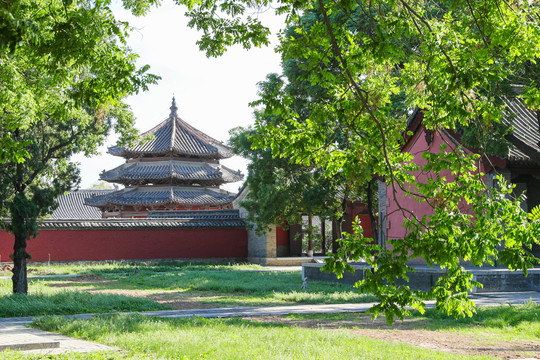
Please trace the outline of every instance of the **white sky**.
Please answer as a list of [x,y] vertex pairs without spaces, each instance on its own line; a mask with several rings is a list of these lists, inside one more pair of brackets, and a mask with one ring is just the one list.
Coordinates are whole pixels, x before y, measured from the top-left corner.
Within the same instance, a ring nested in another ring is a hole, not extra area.
[[[222,57],[208,59],[195,44],[201,33],[187,27],[188,20],[183,14],[184,8],[174,4],[169,0],[165,0],[161,6],[153,9],[146,17],[137,18],[122,10],[116,12],[117,19],[129,21],[130,25],[136,29],[129,39],[129,45],[140,57],[137,65],[150,64],[150,72],[162,77],[158,84],[150,86],[148,91],[128,98],[127,102],[132,108],[137,119],[136,126],[140,132],[147,131],[168,117],[173,94],[175,95],[179,116],[194,127],[223,142],[228,140],[228,131],[237,126],[247,126],[253,123],[253,109],[248,106],[249,102],[257,99],[257,82],[263,81],[268,73],[280,71],[280,57],[273,49],[277,43],[275,32],[283,28],[283,19],[277,18],[271,10],[258,15],[272,30],[272,45],[268,48],[245,50],[238,46],[228,50]],[[115,144],[115,138],[110,138],[101,150],[102,155],[89,158],[79,155],[72,158],[80,164],[82,181],[79,188],[87,188],[99,181],[99,173],[103,170],[110,170],[126,161],[122,158],[106,154],[107,147]],[[239,169],[246,175],[246,160],[236,156],[230,159],[222,160],[223,164],[235,170]],[[236,192],[242,183],[241,182],[221,186],[229,191]]]

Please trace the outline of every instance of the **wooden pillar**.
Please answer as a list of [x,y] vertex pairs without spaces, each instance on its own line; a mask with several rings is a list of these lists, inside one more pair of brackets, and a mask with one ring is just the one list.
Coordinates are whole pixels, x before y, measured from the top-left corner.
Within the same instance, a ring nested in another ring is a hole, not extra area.
[[302,256],[302,240],[303,236],[302,229],[302,225],[300,224],[293,224],[295,225],[290,225],[289,230],[289,237],[290,255],[293,256]]
[[312,235],[312,217],[310,214],[308,217],[308,248],[307,255],[311,257],[313,256],[313,252]]
[[325,254],[326,250],[325,251],[326,245],[326,221],[323,219],[321,219],[321,251],[323,255]]

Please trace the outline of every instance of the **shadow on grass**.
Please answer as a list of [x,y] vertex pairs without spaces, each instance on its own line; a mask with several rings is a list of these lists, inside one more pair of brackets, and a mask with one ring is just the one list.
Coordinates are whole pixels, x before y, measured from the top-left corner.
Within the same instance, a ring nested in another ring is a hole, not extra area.
[[406,317],[403,322],[396,319],[392,326],[387,326],[383,315],[372,321],[370,314],[358,313],[320,314],[295,314],[287,315],[286,318],[292,321],[308,322],[313,321],[319,321],[323,324],[348,328],[362,328],[388,330],[440,330],[469,330],[490,328],[495,329],[503,329],[510,333],[522,334],[529,338],[540,338],[540,305],[532,303],[517,305],[507,305],[477,308],[477,313],[471,317],[455,318],[434,309],[427,309],[423,315],[414,310],[411,317]]
[[540,305],[530,302],[525,304],[482,307],[478,307],[476,313],[472,317],[454,318],[434,309],[429,309],[422,315],[416,312],[414,316],[428,319],[432,323],[436,326],[447,327],[468,327],[477,325],[496,328],[515,327],[525,324],[531,325],[540,328]]
[[[79,282],[77,277],[72,280],[48,280],[49,286],[64,286],[69,285],[90,290],[145,290],[149,291],[164,290],[190,292],[209,292],[220,295],[251,298],[250,303],[256,302],[255,298],[259,298],[262,305],[269,302],[294,303],[336,303],[369,302],[376,300],[371,296],[360,295],[349,285],[311,281],[307,290],[300,289],[302,282],[300,272],[254,272],[229,270],[225,271],[214,270],[206,271],[191,271],[159,273],[148,273],[142,272],[136,275],[108,275],[103,278]],[[236,299],[232,302],[223,297],[221,302],[230,304],[237,303]]]
[[165,305],[160,304],[148,299],[138,298],[120,295],[106,294],[93,294],[82,292],[65,290],[52,294],[46,294],[26,295],[16,294],[0,296],[0,317],[22,317],[52,315],[64,315],[88,313],[96,313],[119,312],[161,310],[170,309],[170,307]]

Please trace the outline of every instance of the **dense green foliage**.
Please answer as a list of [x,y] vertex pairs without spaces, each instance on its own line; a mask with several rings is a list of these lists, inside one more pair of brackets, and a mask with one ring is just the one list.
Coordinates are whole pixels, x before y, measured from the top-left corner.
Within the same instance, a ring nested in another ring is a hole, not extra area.
[[[307,84],[319,86],[328,97],[324,102],[310,104],[308,118],[294,106],[295,95],[279,88],[268,96],[262,93],[259,106],[285,120],[277,125],[257,117],[254,148],[272,150],[274,156],[284,158],[296,164],[323,169],[326,177],[343,176],[346,182],[360,189],[376,175],[386,180],[390,197],[396,195],[398,213],[403,216],[408,233],[404,239],[388,239],[389,248],[371,244],[359,232],[343,241],[340,252],[328,263],[328,269],[340,274],[347,268],[347,260],[365,259],[374,269],[359,286],[360,290],[375,293],[382,302],[372,310],[375,315],[384,311],[389,322],[404,315],[407,304],[422,310],[426,298],[435,298],[439,309],[458,316],[472,315],[473,305],[467,298],[467,290],[474,285],[471,274],[461,267],[460,259],[476,265],[491,263],[499,255],[500,264],[525,271],[537,261],[526,250],[540,238],[538,219],[529,220],[518,201],[509,197],[511,190],[501,181],[500,189],[488,187],[481,171],[481,165],[490,166],[487,154],[507,152],[507,143],[501,138],[509,128],[499,125],[503,117],[504,99],[518,96],[509,85],[518,85],[521,97],[531,109],[538,110],[540,102],[540,90],[536,63],[540,55],[539,4],[525,1],[475,0],[435,1],[382,0],[378,1],[278,1],[278,12],[286,14],[288,26],[294,28],[294,33],[281,36],[279,48],[284,64],[294,60],[305,73],[302,78]],[[463,135],[465,144],[474,147],[474,154],[464,147],[451,144],[425,152],[421,166],[412,161],[421,155],[402,151],[408,113],[417,108],[423,109],[423,126],[439,134],[448,129]],[[430,265],[447,269],[447,274],[427,293],[414,291],[396,281],[406,279],[407,261],[412,257],[421,257]],[[421,203],[429,211],[419,217],[402,204],[401,193]],[[220,16],[219,9],[204,3],[194,5],[195,16],[203,12],[207,18]],[[226,4],[240,13],[248,13],[251,2],[239,0]],[[223,46],[206,40],[202,46],[212,55],[222,52]],[[251,39],[255,45],[266,33],[253,33]],[[241,29],[241,17],[237,16],[237,29]],[[206,29],[212,29],[213,22],[208,20]],[[269,6],[269,2],[258,2],[258,6]]]
[[[366,191],[369,186],[360,187],[346,181],[345,177],[339,173],[329,177],[324,167],[319,167],[309,160],[298,164],[289,156],[282,155],[283,149],[269,147],[265,148],[253,146],[255,139],[262,134],[254,128],[236,128],[231,131],[230,143],[236,153],[250,160],[246,185],[249,189],[246,199],[240,204],[249,211],[248,220],[256,225],[261,233],[267,230],[269,225],[297,224],[302,222],[302,214],[310,217],[317,216],[321,219],[335,220],[337,225],[341,224],[348,201],[367,200]],[[283,75],[269,74],[266,80],[258,84],[261,99],[252,103],[252,106],[266,105],[255,111],[255,115],[258,126],[283,126],[289,131],[296,131],[297,125],[292,123],[271,105],[284,96],[288,97],[289,104],[299,115],[299,122],[308,121],[313,107],[326,103],[330,98],[323,87],[306,81],[307,73],[295,58],[283,63]],[[329,120],[325,127],[325,131],[334,133],[342,146],[347,146],[347,137],[336,124]],[[289,28],[287,34],[292,36],[295,28]],[[308,228],[307,234],[312,235]]]
[[[0,172],[0,212],[12,218],[7,228],[15,237],[14,253],[13,290],[17,293],[27,293],[26,261],[31,255],[26,252],[26,241],[37,234],[37,220],[54,210],[54,198],[78,184],[79,175],[76,166],[68,160],[75,153],[94,154],[113,128],[123,135],[123,141],[133,140],[135,133],[133,115],[121,99],[138,91],[157,80],[157,76],[146,74],[148,65],[138,69],[135,64],[136,56],[126,47],[129,25],[116,20],[109,7],[110,1],[63,0],[43,1],[18,0],[0,2],[0,106],[2,110],[0,117],[0,161],[3,165]],[[124,1],[124,6],[141,15],[154,1],[150,0]]]

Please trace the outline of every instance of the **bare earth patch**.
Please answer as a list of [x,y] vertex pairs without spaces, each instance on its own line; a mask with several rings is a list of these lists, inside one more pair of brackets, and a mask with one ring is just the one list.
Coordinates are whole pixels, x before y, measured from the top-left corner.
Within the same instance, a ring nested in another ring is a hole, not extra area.
[[49,285],[51,286],[93,293],[112,294],[149,299],[158,303],[167,305],[176,310],[202,309],[219,307],[215,304],[206,304],[194,298],[207,297],[212,297],[220,294],[210,293],[206,292],[204,293],[192,292],[187,293],[180,291],[168,290],[163,290],[159,292],[146,291],[142,290],[118,289],[109,289],[105,288],[99,289],[91,289],[84,286],[86,284],[98,284],[104,287],[108,286],[113,287],[116,280],[108,279],[102,277],[98,275],[82,275],[76,277],[64,279],[59,283]]
[[250,317],[245,319],[256,321],[273,322],[278,322],[297,327],[316,328],[322,328],[332,331],[342,330],[349,331],[355,334],[385,341],[401,342],[428,349],[466,355],[480,355],[491,356],[503,359],[526,359],[535,358],[540,359],[540,342],[531,340],[511,341],[502,341],[492,338],[481,338],[473,334],[459,333],[455,331],[436,331],[419,329],[426,320],[407,319],[403,322],[397,322],[390,326],[386,324],[384,318],[373,320],[368,316],[360,318],[356,321],[344,320],[316,320],[308,319],[304,320],[290,319],[279,316],[266,316],[264,317]]
[[0,272],[5,273],[3,272],[7,273],[11,272],[13,268],[13,265],[9,263],[2,263],[4,264],[0,264]]

